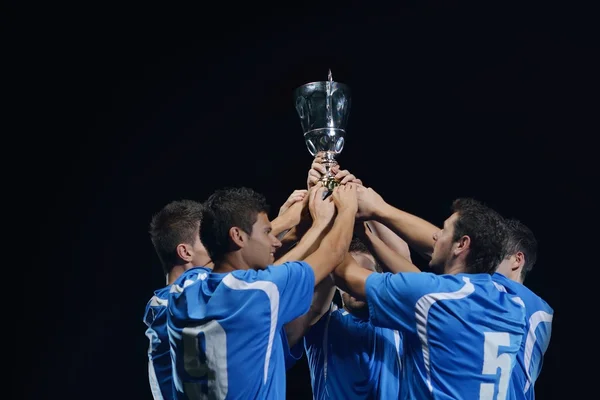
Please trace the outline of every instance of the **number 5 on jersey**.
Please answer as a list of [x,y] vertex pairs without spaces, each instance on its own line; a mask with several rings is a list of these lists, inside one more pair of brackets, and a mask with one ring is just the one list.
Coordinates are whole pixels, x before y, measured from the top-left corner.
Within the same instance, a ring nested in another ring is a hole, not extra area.
[[[512,360],[509,354],[499,352],[499,346],[510,346],[510,337],[509,333],[503,332],[485,332],[483,365],[482,374],[487,375],[497,375],[498,369],[500,369],[500,378],[497,384],[489,383],[482,383],[480,387],[480,391],[479,400],[506,400],[512,367]],[[497,388],[497,395],[494,396]]]

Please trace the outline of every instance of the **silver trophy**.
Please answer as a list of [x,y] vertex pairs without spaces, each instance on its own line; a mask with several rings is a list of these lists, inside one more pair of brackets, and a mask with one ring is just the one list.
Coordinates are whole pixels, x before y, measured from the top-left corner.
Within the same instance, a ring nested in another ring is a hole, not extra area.
[[345,141],[345,132],[351,104],[350,90],[347,85],[333,81],[331,71],[329,71],[328,80],[308,83],[297,88],[294,92],[295,104],[301,123],[307,148],[313,157],[318,154],[322,156],[322,163],[326,169],[326,174],[320,179],[324,186],[330,191],[339,184],[331,172],[331,168],[337,165],[336,157],[343,149]]

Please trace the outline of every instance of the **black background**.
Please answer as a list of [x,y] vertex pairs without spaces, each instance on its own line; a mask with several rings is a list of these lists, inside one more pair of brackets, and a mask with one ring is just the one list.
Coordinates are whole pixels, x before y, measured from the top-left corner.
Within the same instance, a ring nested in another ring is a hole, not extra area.
[[[294,107],[292,90],[305,82],[325,79],[330,68],[335,80],[350,85],[353,94],[347,141],[339,162],[379,192],[389,202],[440,225],[448,215],[452,199],[470,195],[529,225],[539,238],[539,261],[526,283],[556,310],[552,341],[536,389],[539,399],[562,398],[558,391],[579,382],[566,376],[576,370],[566,357],[585,354],[587,336],[566,320],[583,307],[584,280],[577,270],[595,271],[595,266],[574,260],[594,248],[582,244],[593,236],[591,191],[599,182],[592,137],[598,133],[596,80],[598,45],[594,38],[592,12],[550,5],[500,9],[460,6],[450,3],[405,5],[376,11],[354,3],[332,5],[303,3],[282,12],[255,6],[226,4],[220,10],[206,3],[199,8],[81,3],[24,7],[9,13],[5,57],[7,87],[15,90],[4,112],[15,119],[7,131],[4,162],[15,208],[8,208],[6,220],[17,217],[16,243],[17,268],[9,274],[11,294],[8,309],[17,315],[6,319],[7,333],[16,337],[7,350],[14,353],[12,398],[150,398],[145,354],[147,346],[142,318],[146,301],[165,282],[146,230],[152,214],[173,199],[205,199],[216,187],[246,185],[266,194],[274,214],[293,189],[303,188],[311,160]],[[311,398],[308,374],[304,359],[288,375],[289,398]],[[577,299],[578,307],[567,307],[567,299]]]

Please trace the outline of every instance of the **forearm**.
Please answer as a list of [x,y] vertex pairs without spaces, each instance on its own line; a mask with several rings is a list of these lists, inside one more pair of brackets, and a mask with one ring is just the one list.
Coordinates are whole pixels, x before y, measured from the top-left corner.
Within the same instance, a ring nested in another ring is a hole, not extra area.
[[421,218],[396,208],[388,204],[379,209],[373,219],[385,225],[407,242],[410,247],[414,249],[426,258],[430,258],[433,251],[434,242],[433,238],[433,234],[440,230],[436,226]]
[[320,222],[315,222],[307,232],[303,235],[301,240],[297,244],[296,246],[286,253],[275,262],[276,265],[281,264],[288,261],[303,260],[310,254],[316,250],[319,246],[319,243],[326,232],[327,224]]
[[414,265],[410,260],[406,258],[403,254],[399,253],[391,248],[381,239],[373,233],[367,233],[367,241],[366,245],[380,263],[382,269],[386,272],[396,273],[401,272],[420,272],[419,268]]
[[326,262],[318,264],[315,268],[315,281],[319,282],[332,272],[335,267],[341,263],[348,252],[349,247],[352,237],[355,219],[355,211],[350,210],[341,210],[336,217],[334,221],[333,226],[321,242],[316,252],[323,254],[326,258]]
[[411,260],[410,250],[408,245],[406,241],[404,240],[389,228],[380,222],[376,221],[368,221],[367,224],[370,229],[370,233],[379,239],[391,250],[409,260]]
[[349,293],[354,297],[360,300],[366,300],[366,280],[370,274],[375,273],[358,265],[354,258],[349,254],[347,254],[343,262],[334,269],[334,280],[336,285],[345,292]]
[[293,228],[298,224],[295,218],[292,218],[292,215],[289,213],[285,213],[275,218],[271,223],[272,232],[276,237],[283,233]]

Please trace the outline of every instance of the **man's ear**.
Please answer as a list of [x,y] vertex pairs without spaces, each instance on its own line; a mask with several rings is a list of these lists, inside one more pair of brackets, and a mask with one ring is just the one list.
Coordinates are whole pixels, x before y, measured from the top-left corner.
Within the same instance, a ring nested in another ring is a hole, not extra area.
[[192,255],[191,250],[189,245],[182,243],[181,243],[177,245],[176,250],[178,257],[185,261],[186,263],[192,261]]
[[470,243],[471,239],[468,235],[464,235],[458,240],[457,245],[454,250],[454,255],[457,256],[466,251],[470,249]]
[[525,261],[525,257],[524,253],[519,251],[515,255],[515,262],[511,267],[512,271],[515,271],[521,269],[524,265]]
[[246,232],[243,231],[243,230],[238,227],[234,227],[230,228],[229,233],[230,238],[235,245],[240,248],[243,248],[247,242],[248,238]]

